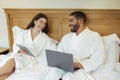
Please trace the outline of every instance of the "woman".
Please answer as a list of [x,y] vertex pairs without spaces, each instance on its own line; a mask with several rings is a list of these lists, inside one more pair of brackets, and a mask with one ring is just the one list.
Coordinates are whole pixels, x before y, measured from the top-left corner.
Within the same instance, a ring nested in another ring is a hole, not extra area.
[[[26,69],[31,66],[37,63],[39,64],[46,65],[47,63],[46,58],[45,49],[49,49],[56,50],[56,41],[47,36],[46,33],[48,33],[48,20],[46,15],[42,13],[40,13],[36,15],[29,24],[26,29],[27,30],[23,30],[17,27],[13,27],[14,38],[13,51],[12,57],[7,60],[6,61],[5,63],[0,69],[6,68],[6,70],[7,76],[4,77],[4,72],[5,74],[4,70],[0,75],[1,79],[0,80],[5,80],[3,79],[7,78],[12,72],[13,74],[14,68],[16,73],[16,71],[19,72],[25,69]],[[30,50],[35,57],[33,57],[26,54],[28,54],[24,49],[20,49],[16,44],[18,44],[24,46]],[[10,63],[9,67],[10,69],[8,70],[7,68],[9,63]],[[10,55],[11,57],[11,54],[7,54]],[[10,78],[6,79],[9,80],[9,79]]]

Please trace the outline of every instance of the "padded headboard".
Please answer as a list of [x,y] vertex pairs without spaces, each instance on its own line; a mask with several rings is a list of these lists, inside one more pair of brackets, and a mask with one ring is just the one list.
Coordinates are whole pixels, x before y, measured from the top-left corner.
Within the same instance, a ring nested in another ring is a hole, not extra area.
[[73,11],[80,10],[86,13],[87,15],[88,20],[87,22],[87,26],[91,28],[91,29],[96,31],[100,33],[102,35],[106,35],[114,33],[117,33],[120,38],[120,10],[112,10],[108,9],[110,10],[104,9],[105,10],[99,9],[4,9],[7,17],[7,22],[8,26],[9,44],[10,51],[12,51],[13,39],[12,27],[16,25],[24,29],[28,24],[31,20],[36,14],[41,12],[46,14],[48,16],[49,26],[49,31],[51,31],[47,34],[51,37],[59,41],[60,41],[61,37],[68,32],[69,32],[68,21],[69,14]]

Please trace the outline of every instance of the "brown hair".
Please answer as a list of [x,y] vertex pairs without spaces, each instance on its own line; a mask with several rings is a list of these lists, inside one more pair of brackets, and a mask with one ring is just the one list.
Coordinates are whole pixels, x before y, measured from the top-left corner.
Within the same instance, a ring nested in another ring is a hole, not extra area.
[[34,20],[37,20],[41,18],[45,18],[47,21],[45,28],[41,31],[45,32],[47,34],[49,30],[48,29],[48,19],[46,15],[42,13],[38,13],[31,21],[26,28],[27,29],[31,29],[29,28],[34,27],[35,23],[34,25]]

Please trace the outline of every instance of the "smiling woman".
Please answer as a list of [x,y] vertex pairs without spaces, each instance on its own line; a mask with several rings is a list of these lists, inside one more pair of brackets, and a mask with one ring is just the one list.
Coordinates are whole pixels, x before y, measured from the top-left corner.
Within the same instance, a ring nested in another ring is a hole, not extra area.
[[41,31],[47,33],[48,33],[48,23],[47,16],[45,14],[41,13],[40,13],[36,15],[32,20],[27,27],[27,29],[33,28],[31,29],[31,33],[32,39],[33,41],[34,39]]
[[[49,37],[46,33],[48,33],[48,24],[47,26],[48,22],[47,17],[46,15],[42,13],[38,13],[31,21],[28,25],[25,30],[22,29],[17,26],[14,26],[12,29],[14,34],[13,37],[14,37],[13,52],[10,53],[6,55],[1,55],[0,57],[2,57],[2,62],[0,59],[0,64],[2,64],[2,66],[0,66],[0,74],[1,72],[0,76],[1,80],[3,80],[7,77],[12,73],[13,73],[14,70],[16,74],[17,70],[18,72],[23,70],[30,66],[31,65],[35,66],[34,65],[35,63],[38,64],[47,65],[45,53],[45,49],[49,49],[56,50],[56,44],[55,40]],[[34,56],[27,55],[29,54],[25,48],[21,48],[16,44],[19,44],[29,49],[29,50]],[[15,75],[12,79],[13,80],[17,77]],[[10,79],[12,78],[8,78],[7,80],[12,80]],[[11,58],[12,56],[12,60],[11,62]],[[33,33],[38,33],[36,34]],[[10,56],[10,60],[9,58]]]

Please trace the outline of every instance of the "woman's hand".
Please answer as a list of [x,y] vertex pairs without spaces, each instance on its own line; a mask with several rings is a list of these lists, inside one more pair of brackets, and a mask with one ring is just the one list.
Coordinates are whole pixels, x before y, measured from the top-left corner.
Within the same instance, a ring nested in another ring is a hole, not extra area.
[[26,54],[27,53],[24,49],[20,49],[19,52],[19,53]]

